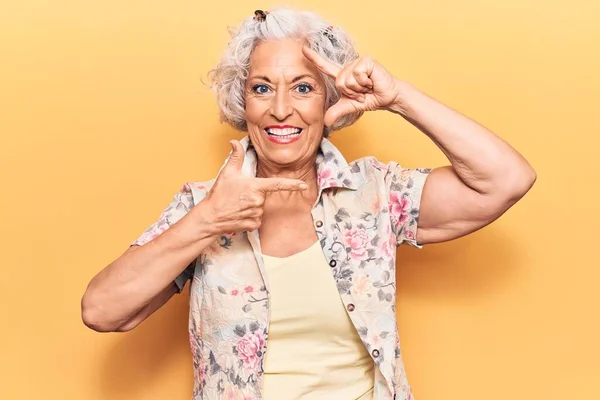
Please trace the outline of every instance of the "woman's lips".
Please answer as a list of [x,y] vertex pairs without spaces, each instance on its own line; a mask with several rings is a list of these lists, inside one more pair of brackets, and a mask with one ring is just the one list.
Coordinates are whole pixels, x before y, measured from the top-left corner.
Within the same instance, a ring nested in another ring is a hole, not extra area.
[[[303,130],[299,128],[292,129],[288,129],[287,128],[285,132],[280,130],[271,129],[267,128],[264,131],[270,141],[274,143],[281,144],[288,144],[293,142],[299,139],[302,134]],[[288,134],[280,134],[282,133],[287,133]],[[291,132],[290,134],[286,132]],[[299,131],[300,132],[294,132]]]

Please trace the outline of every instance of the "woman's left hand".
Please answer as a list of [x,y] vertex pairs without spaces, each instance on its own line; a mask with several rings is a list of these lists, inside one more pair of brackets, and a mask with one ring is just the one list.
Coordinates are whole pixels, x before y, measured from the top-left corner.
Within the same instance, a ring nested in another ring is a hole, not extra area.
[[341,67],[324,58],[316,52],[305,45],[303,49],[304,55],[322,72],[335,79],[337,88],[342,95],[338,102],[330,107],[325,114],[325,125],[330,126],[339,118],[349,113],[387,109],[396,101],[399,94],[399,81],[379,63],[370,57],[361,57]]

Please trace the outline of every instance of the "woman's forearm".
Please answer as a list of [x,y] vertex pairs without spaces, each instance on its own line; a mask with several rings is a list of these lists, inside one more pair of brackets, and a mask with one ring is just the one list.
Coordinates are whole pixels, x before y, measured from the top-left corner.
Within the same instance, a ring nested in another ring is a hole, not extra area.
[[512,147],[485,127],[423,93],[407,82],[399,82],[399,93],[395,102],[389,107],[390,111],[398,113],[433,140],[449,159],[457,175],[467,186],[483,195],[517,195],[528,190],[535,180],[535,172],[526,160]]
[[215,240],[215,235],[210,226],[202,221],[202,209],[204,205],[200,203],[165,232],[143,246],[134,246],[105,268],[92,279],[82,299],[82,313],[85,323],[105,331],[115,331],[125,324],[157,296],[173,283],[176,277]]

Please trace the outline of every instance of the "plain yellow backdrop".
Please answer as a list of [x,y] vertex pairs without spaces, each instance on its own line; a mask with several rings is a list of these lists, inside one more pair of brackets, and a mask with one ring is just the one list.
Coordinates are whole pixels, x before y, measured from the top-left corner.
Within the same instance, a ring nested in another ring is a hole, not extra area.
[[[0,398],[8,400],[190,399],[193,371],[187,343],[187,292],[177,297],[130,334],[100,334],[85,328],[80,318],[80,298],[90,278],[122,252],[155,219],[184,181],[212,179],[228,151],[228,139],[243,137],[219,122],[214,97],[200,82],[215,64],[228,40],[227,29],[258,8],[267,9],[278,3],[237,1],[4,0],[0,2],[0,269],[0,377]],[[399,249],[398,316],[406,368],[417,400],[600,399],[600,357],[598,225],[600,62],[600,4],[595,0],[443,0],[346,2],[311,0],[285,3],[314,10],[351,32],[361,54],[370,54],[396,75],[493,130],[523,153],[537,170],[539,179],[531,192],[496,223],[464,239],[419,249]],[[392,113],[378,112],[366,114],[357,124],[332,137],[349,161],[366,154],[408,165],[434,167],[447,163],[441,152],[418,130]]]

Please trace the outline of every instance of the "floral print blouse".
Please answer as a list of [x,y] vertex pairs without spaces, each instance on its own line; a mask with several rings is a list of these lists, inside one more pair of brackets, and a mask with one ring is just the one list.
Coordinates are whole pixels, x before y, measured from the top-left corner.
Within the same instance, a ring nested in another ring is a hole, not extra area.
[[[337,148],[328,139],[323,139],[316,163],[320,196],[311,211],[315,229],[343,303],[353,324],[374,362],[374,400],[406,400],[413,399],[402,360],[395,312],[396,292],[395,278],[396,246],[404,243],[418,247],[416,235],[421,193],[430,169],[406,169],[394,162],[385,164],[372,157],[365,157],[348,164]],[[190,300],[189,335],[193,361],[194,379],[193,400],[233,399],[262,400],[262,380],[264,355],[268,348],[269,320],[269,283],[266,275],[257,231],[220,235],[175,281],[181,292],[187,281],[191,279]],[[191,182],[184,185],[158,219],[132,244],[143,245],[162,233],[181,218],[205,197],[215,180]],[[255,151],[246,136],[241,142],[246,152],[242,174],[255,177],[257,160]]]

